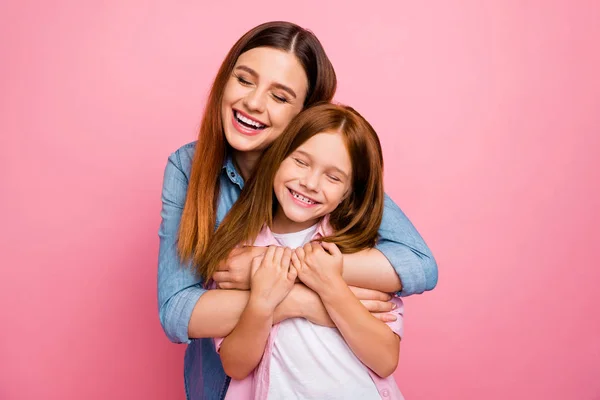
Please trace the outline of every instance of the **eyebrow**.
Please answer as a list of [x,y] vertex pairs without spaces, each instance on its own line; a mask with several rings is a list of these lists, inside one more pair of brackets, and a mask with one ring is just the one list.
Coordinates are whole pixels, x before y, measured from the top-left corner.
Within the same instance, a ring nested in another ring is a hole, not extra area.
[[[254,78],[258,79],[259,77],[258,73],[256,71],[249,67],[244,65],[240,65],[235,68],[235,70],[242,70],[248,73],[254,77]],[[272,86],[287,92],[292,96],[297,99],[297,96],[295,92],[289,87],[285,85],[278,83],[273,83]]]
[[[345,176],[347,178],[349,178],[348,174],[344,171],[337,167],[332,165],[327,166],[328,169],[332,169],[337,171],[341,174]],[[302,150],[296,150],[295,152],[305,156],[306,157],[312,160],[312,157],[306,152]]]

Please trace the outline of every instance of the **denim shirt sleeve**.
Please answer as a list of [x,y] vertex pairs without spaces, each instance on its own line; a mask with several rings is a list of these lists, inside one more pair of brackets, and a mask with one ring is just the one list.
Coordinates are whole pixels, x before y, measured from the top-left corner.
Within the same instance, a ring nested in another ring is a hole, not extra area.
[[[158,291],[158,301],[160,322],[166,334],[171,341],[177,343],[189,343],[188,326],[192,312],[199,298],[206,291],[188,265],[183,265],[178,255],[177,244],[178,230],[187,193],[189,168],[184,168],[182,164],[182,157],[189,157],[186,153],[182,151],[185,147],[170,155],[165,169],[162,193],[161,223],[159,230]],[[186,159],[185,165],[189,166],[191,161]]]
[[407,296],[431,290],[436,286],[438,278],[437,264],[430,250],[419,233],[403,212],[386,193],[385,197],[383,217],[379,232],[380,238],[376,248],[388,258],[402,282],[402,289],[398,294],[402,296]]

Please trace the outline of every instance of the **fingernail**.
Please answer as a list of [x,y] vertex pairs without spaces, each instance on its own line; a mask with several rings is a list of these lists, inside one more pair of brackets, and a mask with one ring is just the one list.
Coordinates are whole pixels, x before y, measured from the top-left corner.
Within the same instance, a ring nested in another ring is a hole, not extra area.
[[394,303],[392,303],[392,310],[396,309],[397,307],[398,306]]
[[388,318],[388,321],[391,322],[398,320],[396,319],[398,318],[394,315],[390,315]]

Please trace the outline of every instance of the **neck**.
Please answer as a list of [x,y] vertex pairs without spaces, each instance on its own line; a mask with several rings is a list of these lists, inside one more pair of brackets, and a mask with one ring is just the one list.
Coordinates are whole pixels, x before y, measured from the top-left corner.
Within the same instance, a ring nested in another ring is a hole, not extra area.
[[236,167],[244,179],[246,182],[250,177],[254,168],[256,165],[262,153],[260,152],[242,152],[234,150],[232,154],[233,154],[233,160]]
[[309,228],[317,223],[320,219],[314,219],[308,220],[304,222],[298,222],[290,220],[281,209],[282,208],[278,206],[276,211],[273,217],[273,223],[271,229],[272,232],[280,234],[295,233]]

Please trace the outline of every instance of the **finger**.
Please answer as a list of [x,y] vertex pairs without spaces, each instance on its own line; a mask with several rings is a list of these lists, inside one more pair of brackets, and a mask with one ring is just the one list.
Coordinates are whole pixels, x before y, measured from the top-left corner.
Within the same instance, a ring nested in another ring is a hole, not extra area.
[[382,321],[383,322],[393,322],[397,320],[397,316],[393,314],[389,313],[371,313],[374,317]]
[[228,259],[225,259],[220,262],[219,263],[218,268],[217,266],[217,271],[227,271],[229,270]]
[[286,247],[283,252],[283,254],[281,262],[281,266],[285,269],[289,269],[291,264],[290,263],[291,259],[292,251],[291,249]]
[[263,247],[255,246],[256,247],[251,247],[251,252],[254,256],[263,255],[265,254],[268,249],[267,247]]
[[280,267],[282,266],[282,260],[285,249],[286,248],[280,247],[276,247],[274,256],[273,261],[273,262],[275,266]]
[[300,247],[295,250],[295,254],[296,254],[299,261],[302,262],[304,261],[306,255],[304,250],[303,247]]
[[323,248],[319,242],[313,241],[314,242],[310,242],[312,251],[314,252],[323,251]]
[[361,300],[361,302],[369,312],[388,312],[392,311],[394,307],[393,303],[384,301],[372,300]]
[[313,249],[312,246],[312,242],[311,242],[304,244],[303,248],[305,255],[311,254]]
[[235,289],[235,286],[233,282],[221,282],[223,283],[219,283],[218,286],[219,289]]
[[269,246],[265,254],[264,255],[264,260],[268,262],[273,260],[277,246]]
[[264,261],[264,256],[257,256],[252,259],[251,268],[251,275],[253,276],[262,263],[263,259]]
[[300,272],[302,268],[302,264],[298,256],[296,251],[293,251],[291,255],[291,261],[294,268],[299,272]]
[[391,300],[392,296],[387,293],[375,290],[362,288],[353,286],[349,286],[349,287],[358,299],[363,300],[372,300],[387,301]]
[[218,271],[213,274],[213,275],[212,279],[219,284],[225,282],[232,281],[231,277],[231,273],[227,271]]
[[292,281],[292,282],[296,280],[297,276],[297,272],[296,268],[292,265],[293,266],[290,266],[288,273],[288,280]]
[[334,256],[342,256],[342,254],[338,247],[333,243],[329,242],[321,242],[321,246],[330,254]]

